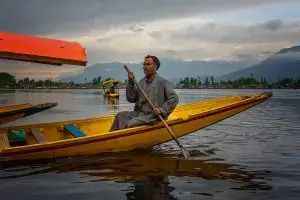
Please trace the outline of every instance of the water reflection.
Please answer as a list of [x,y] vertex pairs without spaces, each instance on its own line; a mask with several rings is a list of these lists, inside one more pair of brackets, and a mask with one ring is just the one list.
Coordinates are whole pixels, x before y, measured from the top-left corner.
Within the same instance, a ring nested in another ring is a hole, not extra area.
[[110,181],[128,183],[133,185],[126,194],[127,199],[177,199],[170,193],[176,189],[170,182],[170,177],[192,178],[192,182],[196,179],[200,181],[207,180],[219,180],[226,181],[237,184],[239,186],[231,189],[242,190],[268,190],[273,189],[263,181],[268,176],[268,172],[248,172],[237,165],[227,164],[220,159],[211,159],[201,160],[197,159],[187,160],[183,160],[175,156],[156,153],[143,152],[139,153],[113,154],[106,156],[102,156],[82,157],[74,159],[60,159],[53,161],[38,161],[11,163],[2,164],[2,173],[0,179],[12,179],[49,173],[63,174],[72,172],[76,172],[88,182],[97,182]]
[[172,195],[171,192],[173,192],[176,188],[171,186],[169,180],[170,179],[166,176],[161,176],[157,175],[155,176],[150,176],[144,179],[140,180],[136,180],[132,182],[134,186],[133,191],[128,192],[127,191],[126,196],[128,200],[137,199],[146,199],[144,200],[160,199],[173,200],[178,199]]
[[115,98],[103,97],[103,106],[107,106],[110,111],[113,112],[117,112],[115,111],[119,110],[119,98]]

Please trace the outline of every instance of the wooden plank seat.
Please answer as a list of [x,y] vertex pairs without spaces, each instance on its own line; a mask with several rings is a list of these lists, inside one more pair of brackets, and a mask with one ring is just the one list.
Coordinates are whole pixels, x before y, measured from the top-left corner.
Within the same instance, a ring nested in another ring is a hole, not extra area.
[[65,125],[64,128],[64,129],[70,133],[76,138],[88,136],[86,134],[82,132],[82,131],[72,124],[67,124],[69,125]]
[[11,148],[10,147],[10,146],[7,134],[6,132],[0,132],[0,151],[7,149]]
[[48,142],[46,138],[42,133],[40,129],[36,128],[31,128],[30,130],[33,135],[37,141],[37,142],[41,144],[46,143]]

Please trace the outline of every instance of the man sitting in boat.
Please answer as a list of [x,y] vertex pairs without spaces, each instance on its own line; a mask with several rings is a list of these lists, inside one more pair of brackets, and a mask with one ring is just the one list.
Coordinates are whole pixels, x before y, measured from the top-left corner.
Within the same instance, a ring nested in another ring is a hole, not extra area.
[[115,87],[113,83],[110,87],[110,93],[113,94],[115,93]]
[[152,124],[159,121],[158,115],[160,115],[166,119],[173,111],[177,105],[179,101],[178,97],[176,93],[173,89],[172,83],[158,75],[157,71],[160,67],[160,63],[159,59],[155,56],[147,55],[144,60],[143,68],[145,77],[138,82],[139,86],[143,89],[156,109],[153,110],[151,106],[141,92],[135,86],[133,80],[135,76],[132,72],[128,73],[128,83],[126,87],[126,97],[129,103],[135,103],[134,111],[124,111],[117,113],[117,114],[111,127],[110,131],[120,130],[121,129],[139,126],[148,124]]
[[112,94],[116,92],[115,91],[114,84],[112,83],[110,83],[109,88],[110,89],[106,91],[107,96],[108,94]]

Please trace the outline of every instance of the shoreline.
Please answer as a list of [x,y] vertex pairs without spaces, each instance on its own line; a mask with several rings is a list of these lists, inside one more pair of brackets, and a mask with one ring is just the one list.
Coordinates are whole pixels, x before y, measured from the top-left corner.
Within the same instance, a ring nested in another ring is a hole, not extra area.
[[[240,89],[238,90],[245,89],[250,89],[254,90],[257,89],[259,90],[264,89],[300,89],[300,87],[203,87],[201,88],[175,88],[173,89],[194,90],[211,89]],[[77,89],[102,89],[103,91],[103,88],[83,87],[85,88],[77,87],[74,87],[70,88],[0,88],[0,90],[4,91],[15,90],[21,90],[19,91],[26,90],[60,90]],[[120,89],[127,89],[124,87],[122,88],[117,88]]]

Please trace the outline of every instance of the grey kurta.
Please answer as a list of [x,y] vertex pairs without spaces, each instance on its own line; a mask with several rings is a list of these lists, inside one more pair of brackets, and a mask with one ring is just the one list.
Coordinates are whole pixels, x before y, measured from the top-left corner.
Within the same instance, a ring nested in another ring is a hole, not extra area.
[[[154,114],[150,104],[149,104],[144,96],[134,84],[133,80],[128,80],[128,83],[126,87],[126,96],[127,100],[131,103],[135,103],[134,111],[126,111],[120,112],[116,115],[112,126],[110,131],[118,130],[120,129],[154,123],[158,121],[158,117]],[[148,80],[144,78],[138,82],[139,86],[143,89],[151,101],[153,105],[161,111],[163,117],[166,118],[170,115],[175,108],[179,101],[178,97],[176,93],[173,89],[172,83],[156,74],[152,80]]]

